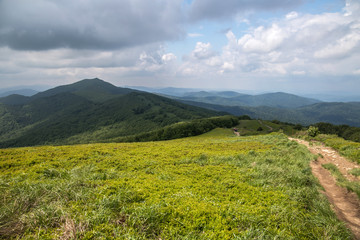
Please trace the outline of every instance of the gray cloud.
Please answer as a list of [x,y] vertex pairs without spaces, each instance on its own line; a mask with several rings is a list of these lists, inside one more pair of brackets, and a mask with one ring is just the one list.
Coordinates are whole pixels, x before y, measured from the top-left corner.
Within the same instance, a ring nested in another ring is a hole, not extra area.
[[182,0],[174,0],[170,1],[164,0],[101,0],[78,1],[66,0],[59,1],[51,0],[36,0],[32,1],[22,0],[1,0],[0,5],[0,46],[8,46],[13,49],[20,50],[45,50],[59,48],[88,49],[118,49],[151,43],[177,39],[185,35],[182,25],[183,19],[181,9]]
[[217,0],[194,0],[191,6],[189,16],[191,20],[213,19],[226,18],[231,17],[239,13],[255,10],[270,10],[289,9],[292,7],[300,5],[304,0],[247,0],[225,0],[221,1]]

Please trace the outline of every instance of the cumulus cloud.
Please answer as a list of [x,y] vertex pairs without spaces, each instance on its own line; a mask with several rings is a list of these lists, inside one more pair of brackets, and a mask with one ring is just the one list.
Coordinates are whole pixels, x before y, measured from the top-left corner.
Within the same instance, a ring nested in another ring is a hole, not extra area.
[[211,49],[211,44],[209,43],[197,42],[195,48],[191,54],[191,56],[195,59],[207,59],[215,55],[215,51],[214,53]]
[[298,17],[298,13],[294,11],[291,12],[286,15],[286,19],[293,19],[297,17]]
[[[219,68],[218,73],[239,74],[251,73],[255,76],[284,76],[324,75],[345,75],[358,74],[358,64],[360,60],[360,18],[358,18],[360,11],[360,3],[353,1],[348,1],[346,6],[342,12],[315,14],[300,14],[295,12],[291,12],[285,15],[283,19],[278,19],[268,26],[260,26],[250,30],[244,35],[236,36],[232,31],[228,31],[226,35],[228,43],[216,57]],[[195,56],[200,53],[206,56],[209,44],[197,43],[195,48],[192,54]],[[187,65],[204,73],[203,69],[208,65],[207,62],[203,62],[203,66],[194,63]],[[190,72],[190,68],[186,71]]]
[[197,42],[195,47],[190,54],[183,57],[183,64],[179,68],[179,72],[187,76],[191,75],[196,76],[203,73],[210,74],[214,72],[217,72],[222,63],[221,59],[217,52],[212,49],[212,45],[209,43]]
[[356,32],[352,32],[342,38],[338,39],[335,43],[331,43],[325,47],[314,53],[315,58],[327,59],[332,58],[341,58],[349,56],[351,52],[355,50],[356,48],[360,46],[360,31]]
[[41,0],[32,1],[22,0],[1,0],[0,5],[0,46],[8,46],[13,49],[22,50],[45,50],[59,48],[86,49],[117,49],[141,45],[150,43],[177,39],[185,34],[182,25],[182,21],[181,0],[154,0],[150,1],[144,0],[105,0],[99,1],[95,0],[83,1],[61,0],[63,1]]
[[255,29],[252,34],[247,34],[240,39],[239,38],[238,44],[242,47],[245,52],[268,52],[273,50],[280,46],[287,37],[287,32],[285,31],[276,24],[273,24],[270,28],[266,28],[262,26]]
[[163,48],[159,48],[159,49],[151,51],[143,52],[141,53],[137,63],[136,67],[138,71],[144,71],[162,73],[167,72],[165,71],[170,72],[170,69],[173,70],[172,66],[173,67],[177,58],[174,53],[165,53]]

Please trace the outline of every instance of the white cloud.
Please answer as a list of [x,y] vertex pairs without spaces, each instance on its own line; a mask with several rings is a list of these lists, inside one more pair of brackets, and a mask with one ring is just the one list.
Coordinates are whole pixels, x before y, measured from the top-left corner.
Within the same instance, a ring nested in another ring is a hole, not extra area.
[[201,37],[205,35],[198,33],[188,33],[188,37],[193,38]]
[[293,19],[298,17],[298,13],[294,11],[291,12],[286,15],[286,19]]
[[218,55],[218,53],[212,50],[212,45],[209,43],[197,42],[195,47],[193,51],[188,55],[184,56],[183,60],[183,64],[179,68],[179,73],[188,76],[190,75],[197,76],[200,74],[212,74],[216,73],[223,63],[221,59]]
[[357,0],[347,0],[346,3],[344,10],[345,13],[344,16],[348,16],[359,17],[360,15],[360,2]]
[[245,52],[266,52],[271,51],[279,47],[287,36],[286,32],[276,24],[273,24],[270,28],[266,28],[262,26],[255,29],[252,34],[247,34],[238,40],[238,44],[242,47]]
[[196,59],[207,59],[215,55],[215,51],[214,53],[211,48],[211,44],[209,43],[197,42],[195,48],[191,54],[192,57]]
[[220,72],[223,72],[227,70],[233,70],[235,68],[233,63],[228,62],[224,62],[223,66],[222,64],[222,70],[224,70]]
[[162,57],[162,61],[165,63],[168,63],[176,60],[177,58],[175,54],[171,53],[166,53],[168,54],[164,54]]
[[348,56],[358,47],[360,47],[360,27],[357,32],[354,31],[333,43],[330,44],[324,48],[319,50],[314,53],[314,57],[317,58],[327,59],[332,58],[342,58]]

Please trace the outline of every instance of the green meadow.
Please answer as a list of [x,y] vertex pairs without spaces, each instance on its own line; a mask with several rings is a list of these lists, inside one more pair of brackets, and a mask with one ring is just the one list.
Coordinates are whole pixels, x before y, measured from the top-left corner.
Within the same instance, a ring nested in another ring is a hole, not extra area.
[[336,217],[324,196],[318,191],[322,189],[316,179],[312,176],[309,164],[315,158],[305,147],[288,140],[285,135],[276,133],[265,135],[236,137],[230,129],[217,129],[199,136],[166,141],[133,143],[108,143],[66,146],[48,146],[0,149],[0,239],[351,239],[350,233]]

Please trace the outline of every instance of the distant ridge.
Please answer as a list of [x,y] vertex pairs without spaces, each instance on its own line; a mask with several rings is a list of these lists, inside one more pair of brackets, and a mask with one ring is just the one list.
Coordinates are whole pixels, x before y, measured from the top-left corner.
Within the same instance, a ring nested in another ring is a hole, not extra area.
[[178,99],[192,101],[207,103],[212,104],[218,104],[228,106],[248,106],[253,107],[264,106],[282,108],[295,108],[310,105],[316,103],[320,103],[321,101],[314,99],[297,96],[297,95],[280,92],[263,94],[257,95],[252,95],[242,94],[234,92],[208,92],[203,91],[199,92],[186,93],[183,97],[178,97]]
[[17,89],[19,90],[14,90],[2,92],[0,92],[0,97],[6,97],[12,95],[17,95],[28,96],[32,96],[39,92],[38,91],[31,89]]
[[30,97],[25,96],[17,94],[12,94],[5,97],[0,98],[0,103],[11,105],[19,105],[24,104],[29,101]]
[[360,127],[360,102],[354,102],[344,103],[340,102],[326,103],[318,103],[293,109],[262,106],[258,107],[238,106],[228,106],[205,103],[201,102],[189,101],[180,100],[184,103],[216,111],[221,111],[238,116],[241,115],[248,115],[253,118],[257,118],[267,120],[278,120],[295,124],[299,123],[305,125],[314,124],[320,122],[326,122],[338,125],[346,125]]

